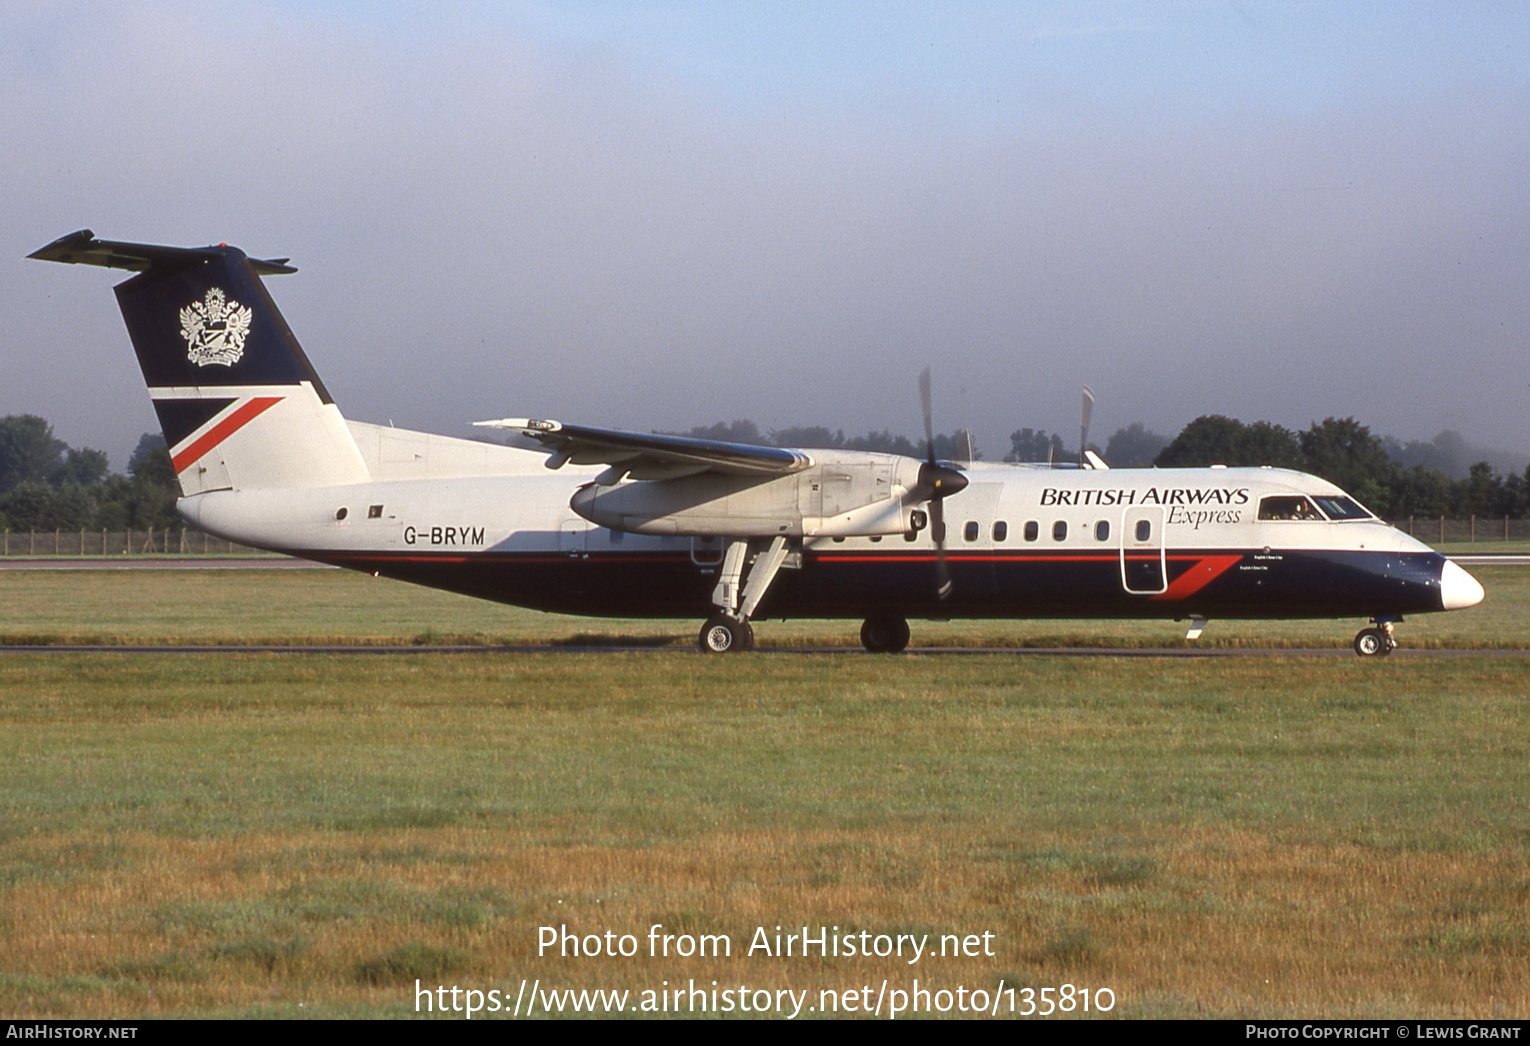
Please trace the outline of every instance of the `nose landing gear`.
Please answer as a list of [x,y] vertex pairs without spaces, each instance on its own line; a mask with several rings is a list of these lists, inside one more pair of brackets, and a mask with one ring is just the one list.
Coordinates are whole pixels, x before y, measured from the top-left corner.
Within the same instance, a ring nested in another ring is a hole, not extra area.
[[1363,629],[1355,636],[1353,647],[1357,655],[1364,657],[1381,656],[1389,655],[1398,645],[1394,632],[1394,626],[1398,619],[1372,619],[1376,626]]

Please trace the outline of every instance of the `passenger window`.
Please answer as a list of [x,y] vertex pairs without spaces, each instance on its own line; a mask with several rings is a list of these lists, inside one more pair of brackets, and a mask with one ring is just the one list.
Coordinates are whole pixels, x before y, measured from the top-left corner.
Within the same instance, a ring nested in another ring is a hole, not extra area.
[[1037,540],[1039,535],[1039,524],[1035,521],[1027,521],[1024,527],[1024,541],[1033,542]]
[[1150,520],[1138,520],[1135,525],[1135,539],[1139,542],[1145,542],[1150,540],[1152,528]]
[[937,544],[944,544],[946,537],[947,530],[945,522],[942,520],[937,526],[932,527],[934,539]]
[[980,529],[978,522],[974,521],[969,521],[965,524],[964,531],[964,540],[968,542],[976,541],[979,535]]
[[1004,542],[1007,538],[1007,522],[1001,520],[995,522],[992,530],[993,540],[996,542]]
[[1102,520],[1096,523],[1095,528],[1095,539],[1102,542],[1109,540],[1110,532],[1110,525],[1108,521]]
[[1066,521],[1055,521],[1052,530],[1052,536],[1054,541],[1064,541],[1067,536],[1068,527]]

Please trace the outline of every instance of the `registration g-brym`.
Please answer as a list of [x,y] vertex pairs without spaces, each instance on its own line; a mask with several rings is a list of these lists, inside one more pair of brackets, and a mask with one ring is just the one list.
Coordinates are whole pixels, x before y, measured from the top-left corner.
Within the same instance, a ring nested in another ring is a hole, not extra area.
[[[761,447],[514,417],[478,422],[535,440],[523,449],[344,419],[265,287],[261,277],[297,271],[284,260],[259,260],[227,245],[187,248],[107,241],[81,230],[32,253],[31,258],[133,271],[115,290],[180,482],[179,512],[189,523],[237,543],[542,611],[610,617],[704,619],[699,646],[717,654],[750,649],[755,619],[859,619],[866,650],[896,653],[909,644],[909,619],[1141,618],[1187,621],[1193,639],[1211,618],[1368,620],[1353,641],[1359,655],[1386,655],[1396,646],[1394,627],[1405,615],[1465,608],[1482,600],[1483,587],[1460,566],[1380,520],[1341,489],[1313,475],[1273,468],[1110,469],[1094,455],[1069,468],[946,462],[869,452]],[[927,371],[920,381],[929,446],[930,397]]]

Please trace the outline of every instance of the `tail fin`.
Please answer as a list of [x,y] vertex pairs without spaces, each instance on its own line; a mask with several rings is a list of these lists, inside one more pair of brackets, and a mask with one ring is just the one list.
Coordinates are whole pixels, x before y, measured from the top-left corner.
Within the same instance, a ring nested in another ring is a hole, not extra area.
[[184,495],[219,489],[329,486],[368,480],[368,470],[346,424],[259,277],[297,271],[283,260],[257,260],[232,247],[181,248],[97,240],[88,229],[62,238],[28,256],[36,259],[127,269],[138,273],[114,289],[158,416]]

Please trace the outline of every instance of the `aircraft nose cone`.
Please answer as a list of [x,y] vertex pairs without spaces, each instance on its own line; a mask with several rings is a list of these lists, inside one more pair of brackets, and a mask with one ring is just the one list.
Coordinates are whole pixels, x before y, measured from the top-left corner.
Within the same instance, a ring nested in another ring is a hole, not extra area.
[[1485,594],[1482,585],[1469,573],[1452,561],[1447,560],[1442,568],[1441,581],[1441,601],[1443,610],[1455,610],[1473,606],[1481,602]]

